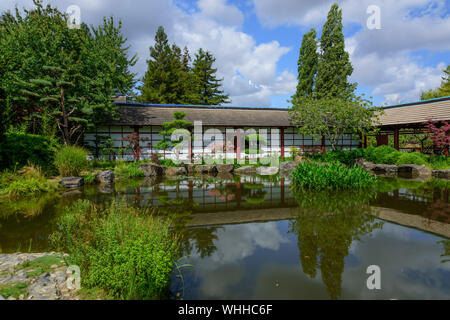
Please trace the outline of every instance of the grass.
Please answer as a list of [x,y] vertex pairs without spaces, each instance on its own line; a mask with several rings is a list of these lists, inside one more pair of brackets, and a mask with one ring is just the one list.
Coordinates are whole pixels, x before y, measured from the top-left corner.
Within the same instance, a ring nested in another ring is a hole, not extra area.
[[68,263],[80,266],[82,276],[82,284],[83,288],[95,290],[104,290],[109,297],[116,299],[149,299],[158,298],[164,295],[168,286],[172,269],[179,254],[178,238],[171,231],[169,221],[153,215],[154,211],[150,209],[139,209],[129,206],[123,201],[114,201],[106,209],[101,209],[87,201],[80,200],[72,206],[67,208],[58,223],[58,230],[51,237],[53,243],[58,249],[69,254]]
[[26,295],[27,291],[28,283],[8,283],[6,284],[0,284],[0,295],[4,297],[4,298],[13,297],[17,299],[22,295]]
[[144,177],[144,172],[143,170],[139,168],[139,163],[133,162],[119,162],[114,169],[114,173],[117,177],[122,178],[133,178]]
[[57,190],[57,184],[54,182],[48,181],[39,167],[38,167],[31,164],[16,172],[6,171],[0,174],[0,195],[7,195],[10,197],[28,197],[50,192]]
[[74,146],[64,146],[56,153],[55,158],[54,165],[58,168],[60,175],[64,177],[79,176],[82,171],[87,168],[88,164],[87,158],[88,154],[86,150],[82,148]]
[[26,270],[29,277],[36,277],[48,272],[52,271],[51,266],[56,265],[60,267],[64,265],[64,262],[61,257],[55,256],[44,256],[31,261],[28,261],[16,267],[16,270]]
[[83,176],[85,185],[92,185],[96,183],[96,174],[94,173],[88,173]]
[[294,184],[299,187],[317,190],[330,190],[353,189],[360,189],[367,188],[376,183],[377,178],[369,173],[358,167],[353,167],[349,168],[338,162],[322,164],[307,162],[303,162],[298,165],[292,174]]

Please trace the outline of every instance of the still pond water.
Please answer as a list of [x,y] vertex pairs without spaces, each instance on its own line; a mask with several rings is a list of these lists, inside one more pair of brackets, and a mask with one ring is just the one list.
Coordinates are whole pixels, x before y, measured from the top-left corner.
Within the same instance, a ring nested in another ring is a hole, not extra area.
[[[60,195],[50,195],[32,200],[0,203],[0,253],[50,251],[48,239],[63,208],[79,199],[88,199],[100,205],[106,204],[115,198],[124,198],[130,203],[137,206],[157,205],[174,220],[174,229],[182,236],[184,256],[180,262],[183,277],[174,271],[171,286],[174,297],[179,295],[185,299],[450,299],[450,210],[448,182],[433,180],[425,183],[395,179],[383,179],[378,193],[342,192],[338,193],[292,191],[288,179],[228,176],[217,178],[190,178],[163,181],[135,180],[116,184],[113,188],[90,187]],[[367,268],[372,265],[380,266],[381,273],[381,290],[367,289]]]

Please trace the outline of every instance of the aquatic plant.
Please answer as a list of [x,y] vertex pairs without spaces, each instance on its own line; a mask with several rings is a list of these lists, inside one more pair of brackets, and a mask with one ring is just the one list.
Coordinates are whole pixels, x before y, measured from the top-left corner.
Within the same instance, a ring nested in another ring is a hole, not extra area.
[[73,206],[66,208],[64,215],[58,221],[58,231],[51,235],[52,242],[57,249],[69,253],[68,263],[80,266],[82,274],[82,286],[89,288],[100,288],[106,291],[111,297],[119,299],[148,299],[161,297],[167,287],[172,269],[179,255],[178,238],[171,231],[169,221],[161,217],[153,216],[153,209],[139,209],[129,206],[123,201],[115,201],[103,211],[86,200],[79,200]]
[[307,162],[303,162],[298,165],[292,174],[294,184],[298,187],[320,190],[329,189],[327,190],[346,189],[354,188],[357,189],[366,188],[372,185],[377,181],[376,177],[371,175],[366,171],[358,167],[353,167],[349,168],[340,163],[336,162],[324,164],[313,163]]

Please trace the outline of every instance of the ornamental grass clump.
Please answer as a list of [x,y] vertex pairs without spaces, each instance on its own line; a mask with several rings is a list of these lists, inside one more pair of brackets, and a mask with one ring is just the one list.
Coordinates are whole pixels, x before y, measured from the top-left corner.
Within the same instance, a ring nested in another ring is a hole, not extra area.
[[151,209],[139,209],[129,206],[123,201],[113,201],[106,209],[101,209],[86,200],[80,200],[71,207],[67,208],[58,223],[58,231],[51,236],[52,241],[57,249],[70,254],[67,263],[80,266],[82,277],[81,282],[83,289],[102,289],[113,299],[148,299],[159,298],[163,296],[168,287],[171,272],[179,256],[179,242],[177,236],[172,233],[169,221],[164,218],[153,215]]
[[81,172],[87,168],[88,164],[87,157],[88,155],[86,150],[82,148],[75,146],[63,146],[56,154],[54,163],[59,171],[60,175],[64,177],[79,176]]
[[369,173],[358,167],[347,167],[340,163],[336,162],[324,164],[308,162],[303,162],[297,166],[292,174],[294,185],[298,187],[307,188],[317,190],[328,190],[351,189],[351,188],[360,189],[367,188],[371,186],[377,181],[376,177],[369,174]]

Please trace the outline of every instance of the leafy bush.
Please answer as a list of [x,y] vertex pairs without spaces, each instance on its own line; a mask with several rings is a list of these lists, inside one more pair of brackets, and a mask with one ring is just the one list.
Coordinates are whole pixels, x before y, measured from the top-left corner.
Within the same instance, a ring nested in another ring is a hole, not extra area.
[[47,137],[17,132],[10,132],[5,135],[5,140],[0,143],[0,169],[8,169],[19,168],[31,163],[39,166],[45,170],[50,169],[56,152],[58,148],[58,143],[53,139]]
[[124,201],[114,202],[104,210],[99,209],[88,201],[79,200],[75,205],[66,209],[58,224],[58,231],[51,236],[52,241],[57,247],[70,255],[68,263],[80,266],[83,275],[82,280],[82,285],[88,288],[102,288],[114,298],[123,299],[146,299],[160,297],[167,287],[172,269],[178,256],[178,239],[171,234],[169,222],[163,219],[150,215],[148,211],[126,206]]
[[369,174],[369,173],[358,167],[348,168],[342,164],[337,162],[323,164],[305,162],[298,165],[292,174],[294,183],[296,186],[318,190],[329,190],[354,188],[359,189],[368,187],[376,182],[377,178]]
[[79,176],[82,171],[87,168],[88,164],[87,157],[88,155],[85,149],[75,146],[64,146],[56,153],[55,158],[55,165],[58,169],[62,177]]
[[32,196],[56,190],[57,186],[55,182],[48,181],[43,174],[41,169],[33,165],[25,166],[19,171],[15,173],[9,172],[8,171],[0,174],[0,195],[7,195],[11,197],[25,197]]
[[364,150],[364,158],[369,161],[380,164],[395,164],[401,154],[400,152],[393,148],[388,146],[381,146],[379,147],[370,147]]
[[429,165],[425,156],[419,153],[415,152],[407,153],[409,152],[401,152],[401,153],[397,160],[395,164],[397,165],[408,164],[425,165]]
[[433,169],[440,170],[445,170],[450,169],[450,157],[448,156],[432,156],[434,157],[429,157],[429,162]]
[[144,171],[140,168],[138,163],[134,162],[126,163],[128,162],[119,162],[114,169],[114,172],[117,177],[124,178],[131,178],[144,177]]

